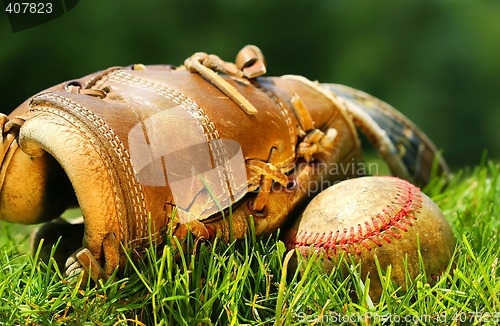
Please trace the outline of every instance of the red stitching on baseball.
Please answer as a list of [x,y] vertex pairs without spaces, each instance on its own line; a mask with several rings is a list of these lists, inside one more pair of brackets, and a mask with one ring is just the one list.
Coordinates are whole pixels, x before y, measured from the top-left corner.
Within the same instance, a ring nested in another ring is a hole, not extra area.
[[363,235],[363,225],[361,224],[340,230],[323,233],[315,233],[302,230],[295,233],[287,243],[296,248],[304,247],[308,246],[313,247],[317,250],[322,249],[326,251],[328,256],[337,255],[337,250],[341,249],[348,252],[351,247],[358,255],[362,249],[370,250],[374,247],[370,245],[370,241],[377,246],[381,246],[385,242],[390,244],[393,238],[400,239],[402,236],[401,232],[409,232],[409,227],[413,226],[412,220],[417,220],[416,213],[420,213],[423,201],[422,195],[419,188],[404,180],[395,177],[396,196],[385,208],[374,216],[364,221],[365,232]]

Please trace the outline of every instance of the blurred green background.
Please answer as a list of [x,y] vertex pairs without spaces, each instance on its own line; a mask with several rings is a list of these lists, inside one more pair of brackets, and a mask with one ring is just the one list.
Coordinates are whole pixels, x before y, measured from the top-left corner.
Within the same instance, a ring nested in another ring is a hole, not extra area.
[[180,64],[191,54],[198,51],[215,53],[230,61],[242,46],[249,43],[258,45],[266,55],[269,75],[300,74],[314,80],[341,83],[366,91],[388,102],[405,114],[430,136],[454,168],[478,163],[485,148],[492,159],[500,160],[500,1],[455,1],[363,0],[359,1],[309,0],[181,0],[145,1],[131,0],[109,1],[86,0],[64,15],[48,23],[16,33],[11,31],[6,14],[0,13],[0,112],[7,113],[32,94],[62,81],[74,78],[114,65],[169,63]]

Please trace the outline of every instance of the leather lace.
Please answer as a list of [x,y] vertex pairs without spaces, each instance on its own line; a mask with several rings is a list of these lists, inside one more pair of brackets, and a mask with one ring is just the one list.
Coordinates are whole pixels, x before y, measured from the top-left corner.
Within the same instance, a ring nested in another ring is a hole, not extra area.
[[1,135],[0,144],[0,191],[2,188],[4,183],[7,170],[10,163],[18,147],[17,138],[19,131],[20,126],[26,121],[21,117],[17,117],[10,119],[4,114],[0,114],[0,131],[1,129],[0,137]]
[[208,80],[223,93],[227,96],[243,110],[247,114],[252,115],[257,113],[257,109],[241,94],[228,82],[216,73],[220,72],[246,82],[243,78],[251,79],[262,75],[266,73],[266,69],[264,59],[260,49],[255,46],[246,45],[239,53],[236,59],[236,64],[224,61],[216,55],[203,53],[203,52],[196,53],[184,62],[184,67],[190,71],[198,73]]

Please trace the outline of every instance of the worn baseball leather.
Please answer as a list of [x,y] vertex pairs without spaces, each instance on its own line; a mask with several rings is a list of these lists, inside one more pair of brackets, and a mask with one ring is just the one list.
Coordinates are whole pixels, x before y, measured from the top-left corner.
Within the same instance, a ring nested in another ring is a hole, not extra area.
[[[392,177],[374,177],[370,176],[340,182],[325,190],[313,199],[285,235],[285,240],[289,249],[296,248],[298,252],[307,257],[315,253],[321,257],[322,266],[327,273],[340,267],[347,276],[347,264],[359,265],[360,274],[363,281],[369,276],[370,280],[370,294],[373,299],[378,301],[382,293],[384,280],[379,277],[377,263],[384,273],[391,266],[390,279],[407,291],[409,282],[419,276],[420,268],[424,268],[427,283],[432,283],[449,265],[455,249],[456,241],[450,225],[437,204],[408,181]],[[339,265],[339,257],[344,257],[344,263]]]
[[[319,183],[328,184],[357,174],[357,169],[347,169],[344,174],[329,173],[329,167],[339,164],[354,164],[360,160],[360,147],[356,131],[342,101],[303,77],[293,76],[252,78],[263,69],[253,69],[255,64],[262,65],[262,60],[243,55],[236,66],[202,54],[196,54],[193,61],[181,67],[136,65],[128,67],[114,67],[78,80],[58,85],[31,98],[2,121],[3,158],[1,167],[0,218],[19,223],[39,223],[56,217],[70,205],[78,204],[82,211],[85,226],[82,246],[69,270],[87,270],[94,279],[105,278],[126,263],[125,251],[132,249],[139,251],[149,241],[148,232],[149,227],[160,241],[167,228],[172,227],[175,235],[182,238],[188,231],[203,239],[245,237],[251,215],[257,234],[273,232],[320,190]],[[227,73],[214,76],[204,68]],[[232,221],[228,219],[227,209],[232,205]]]

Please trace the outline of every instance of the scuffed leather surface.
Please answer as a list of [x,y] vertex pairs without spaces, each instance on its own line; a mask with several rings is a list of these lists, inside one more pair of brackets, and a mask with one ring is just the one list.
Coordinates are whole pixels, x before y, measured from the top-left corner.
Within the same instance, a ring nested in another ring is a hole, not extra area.
[[[19,131],[20,152],[17,157],[24,171],[12,166],[12,174],[18,176],[29,173],[29,177],[23,185],[3,184],[10,191],[2,191],[5,208],[14,203],[10,194],[29,193],[44,205],[42,210],[33,210],[30,218],[16,217],[10,220],[28,223],[42,222],[54,214],[54,218],[70,204],[70,200],[54,200],[55,195],[47,191],[65,185],[57,178],[42,180],[48,171],[60,166],[70,181],[84,215],[85,231],[83,246],[89,249],[93,256],[104,265],[106,259],[114,262],[117,257],[107,257],[103,242],[110,234],[128,248],[147,242],[148,218],[152,220],[152,229],[161,234],[171,221],[172,208],[179,203],[175,202],[170,184],[177,176],[181,179],[192,175],[184,168],[190,166],[189,160],[196,161],[199,150],[204,147],[212,160],[206,168],[213,167],[218,156],[212,153],[211,141],[224,145],[220,140],[229,140],[239,145],[245,162],[256,160],[268,163],[297,182],[297,187],[290,190],[282,186],[274,186],[266,205],[266,212],[261,216],[249,208],[255,192],[259,190],[261,177],[245,164],[246,180],[237,179],[228,193],[221,192],[220,199],[224,209],[233,203],[233,230],[229,231],[228,221],[216,217],[221,207],[196,207],[197,203],[181,203],[196,212],[195,220],[205,224],[210,236],[242,238],[247,233],[249,216],[253,214],[258,233],[271,232],[285,223],[287,218],[302,207],[313,194],[310,190],[312,182],[343,180],[350,174],[327,176],[297,156],[297,147],[304,137],[290,103],[293,94],[298,94],[310,112],[315,127],[326,132],[328,128],[337,129],[337,136],[333,148],[317,155],[317,161],[329,164],[350,163],[359,161],[359,142],[353,124],[340,103],[333,100],[318,90],[314,84],[304,79],[288,77],[260,78],[244,82],[224,76],[225,80],[233,86],[258,109],[256,115],[248,115],[210,83],[199,75],[183,70],[174,70],[167,66],[149,66],[146,70],[116,69],[104,74],[95,74],[80,79],[84,87],[102,90],[106,93],[105,98],[67,92],[62,84],[35,96],[12,113],[9,117],[22,116],[25,121]],[[185,189],[183,200],[200,199],[203,204],[211,201],[198,182],[193,182],[192,187]],[[177,165],[165,166],[166,155],[172,155]],[[125,257],[121,252],[120,260],[122,267]],[[64,198],[64,194],[58,193],[57,198]],[[14,209],[9,215],[22,211]],[[106,266],[108,271],[117,266]],[[273,150],[272,161],[268,161]]]

